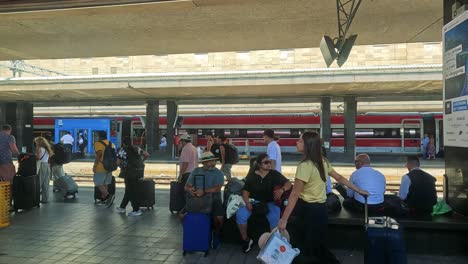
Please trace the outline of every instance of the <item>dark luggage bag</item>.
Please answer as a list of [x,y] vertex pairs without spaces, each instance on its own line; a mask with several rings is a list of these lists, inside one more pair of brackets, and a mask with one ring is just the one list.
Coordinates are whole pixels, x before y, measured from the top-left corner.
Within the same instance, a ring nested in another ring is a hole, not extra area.
[[407,258],[402,229],[396,220],[389,217],[375,217],[369,218],[368,215],[367,196],[365,199],[365,232],[367,243],[364,254],[364,263],[369,264],[379,263],[386,264],[407,264]]
[[[115,178],[116,177],[112,176],[111,184],[108,185],[108,191],[110,195],[115,195],[116,187],[116,183]],[[102,196],[100,191],[96,186],[94,189],[94,197],[95,203],[101,200]]]
[[170,186],[170,196],[169,209],[171,213],[175,212],[179,212],[181,210],[185,207],[185,193],[184,186],[183,184],[178,182],[179,181],[171,181]]
[[151,179],[140,179],[138,182],[138,187],[137,198],[138,204],[140,207],[144,207],[153,209],[153,208],[155,204],[155,182]]
[[76,193],[78,193],[78,186],[74,179],[67,175],[65,175],[61,177],[54,181],[54,188],[55,188],[60,191],[64,198],[67,198],[67,196],[72,195],[74,200],[75,197],[76,199]]
[[187,213],[183,220],[183,255],[185,256],[187,252],[204,252],[206,257],[209,252],[211,241],[211,219],[210,215],[202,213]]
[[23,176],[15,175],[13,182],[13,192],[14,210],[17,211],[20,209],[29,209],[35,207],[40,207],[40,191],[39,176],[37,175],[27,176]]
[[29,176],[36,175],[37,173],[37,164],[36,155],[27,153],[21,153],[18,157],[18,175],[21,176]]

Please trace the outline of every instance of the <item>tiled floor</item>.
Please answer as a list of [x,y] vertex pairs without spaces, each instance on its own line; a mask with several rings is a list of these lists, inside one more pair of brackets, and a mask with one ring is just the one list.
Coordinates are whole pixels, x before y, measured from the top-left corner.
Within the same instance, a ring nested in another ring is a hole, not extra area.
[[[204,258],[202,253],[187,254],[186,258],[182,256],[182,229],[176,217],[170,214],[168,207],[168,190],[157,190],[157,202],[155,210],[145,211],[141,217],[129,217],[115,213],[114,206],[110,209],[94,205],[92,199],[92,188],[81,188],[78,199],[71,202],[64,202],[57,194],[54,201],[44,205],[40,208],[12,215],[12,225],[8,228],[0,229],[0,262],[9,264],[20,263],[106,263],[114,264],[127,263],[135,264],[152,263],[259,263],[256,259],[257,250],[253,251],[248,254],[241,253],[239,245],[221,244],[220,249],[210,251],[210,255]],[[424,263],[468,263],[468,259],[460,256],[409,256],[409,263],[413,264]],[[334,251],[343,264],[362,263],[362,252],[340,251]],[[120,202],[123,190],[119,189],[116,202]]]

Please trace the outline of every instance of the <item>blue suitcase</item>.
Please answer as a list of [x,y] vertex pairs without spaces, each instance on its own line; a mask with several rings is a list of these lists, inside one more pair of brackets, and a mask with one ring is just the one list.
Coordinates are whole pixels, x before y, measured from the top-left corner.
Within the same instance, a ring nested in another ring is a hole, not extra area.
[[370,218],[368,217],[367,198],[365,200],[365,229],[367,244],[364,255],[364,263],[369,264],[379,263],[380,264],[406,264],[407,262],[405,243],[401,226],[399,225],[397,221],[389,217],[374,217]]
[[207,256],[211,245],[211,220],[210,215],[202,213],[187,213],[183,220],[183,255],[185,256],[187,252],[205,252],[205,257]]

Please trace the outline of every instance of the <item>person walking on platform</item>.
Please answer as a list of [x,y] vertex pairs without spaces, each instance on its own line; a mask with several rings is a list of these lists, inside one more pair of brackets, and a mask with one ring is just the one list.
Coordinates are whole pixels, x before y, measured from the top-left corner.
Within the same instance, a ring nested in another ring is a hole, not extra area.
[[71,132],[68,131],[65,135],[61,137],[60,142],[64,145],[66,152],[68,156],[67,160],[71,160],[73,149],[74,138],[72,137]]
[[279,145],[276,141],[276,137],[274,131],[271,129],[266,129],[263,133],[263,138],[265,143],[268,145],[267,150],[267,154],[269,157],[272,163],[272,168],[278,171],[279,172],[281,172],[282,160],[282,158],[281,149]]
[[[2,126],[2,130],[0,132],[0,180],[10,182],[10,189],[13,184],[13,180],[15,175],[16,170],[12,160],[12,156],[18,156],[19,152],[17,147],[15,137],[11,133],[12,129],[11,126],[6,124]],[[9,193],[12,194],[12,192]]]
[[94,142],[95,158],[93,169],[94,174],[93,179],[95,186],[99,189],[101,196],[101,200],[100,205],[106,205],[109,207],[111,206],[116,196],[111,194],[108,191],[108,185],[112,183],[112,172],[106,170],[103,165],[104,155],[105,149],[107,145],[112,144],[111,147],[115,149],[115,145],[107,139],[107,135],[106,131],[99,131],[98,133],[99,141]]
[[368,192],[360,189],[335,171],[329,161],[322,156],[320,135],[315,132],[305,132],[297,142],[297,150],[303,154],[303,158],[297,167],[294,185],[290,196],[288,200],[288,204],[278,224],[278,228],[282,233],[286,228],[287,224],[293,210],[294,209],[296,213],[297,224],[296,229],[302,231],[297,234],[297,246],[300,250],[301,254],[297,259],[303,263],[310,263],[309,259],[317,259],[321,263],[328,263],[330,254],[326,247],[328,220],[327,208],[325,204],[326,198],[326,178],[327,174],[334,178],[336,181],[345,185],[361,195],[369,195]]
[[167,144],[167,138],[165,134],[161,137],[160,144],[160,152],[164,153],[166,152]]
[[232,175],[232,165],[234,165],[230,162],[233,158],[229,156],[228,149],[226,149],[230,147],[228,143],[227,137],[224,135],[220,135],[218,138],[218,142],[220,151],[221,169],[225,176],[228,181],[231,179]]
[[421,146],[422,156],[423,159],[426,159],[427,157],[428,146],[430,142],[430,140],[427,133],[426,134],[425,132],[424,137],[421,142]]
[[37,169],[40,182],[41,203],[48,203],[48,195],[50,180],[51,173],[49,165],[49,157],[53,156],[54,153],[50,145],[47,140],[43,137],[38,137],[34,139],[36,150],[35,154],[38,164]]
[[[380,172],[371,167],[370,157],[366,154],[358,154],[355,159],[355,164],[356,170],[352,174],[349,181],[359,188],[367,190],[370,194],[368,198],[368,208],[370,214],[378,214],[380,209],[383,213],[384,200],[384,196],[386,189],[386,180],[384,175]],[[364,212],[365,197],[348,188],[346,197],[344,197],[343,206],[350,210],[362,213]]]
[[437,202],[437,193],[435,185],[436,181],[436,178],[424,171],[420,169],[420,163],[418,157],[414,156],[408,156],[407,159],[406,166],[409,172],[402,177],[399,194],[400,199],[408,206],[410,215],[431,215],[434,204]]
[[144,151],[140,147],[132,145],[131,138],[126,136],[123,140],[123,145],[117,154],[117,159],[119,166],[121,170],[119,177],[124,178],[125,184],[125,191],[124,196],[120,205],[116,209],[117,212],[122,213],[126,213],[126,208],[130,200],[133,209],[132,212],[128,213],[128,216],[138,216],[142,214],[141,210],[140,210],[137,198],[138,186],[138,181],[144,177],[144,162],[149,156],[148,152]]
[[180,142],[182,149],[179,160],[180,162],[180,169],[178,177],[178,181],[185,185],[190,174],[198,165],[198,156],[197,151],[195,147],[191,142],[191,137],[186,134],[180,136]]

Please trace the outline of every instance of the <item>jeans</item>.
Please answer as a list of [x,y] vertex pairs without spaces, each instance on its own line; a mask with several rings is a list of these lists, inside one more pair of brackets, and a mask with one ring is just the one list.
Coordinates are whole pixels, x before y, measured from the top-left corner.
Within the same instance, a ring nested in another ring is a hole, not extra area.
[[138,202],[138,182],[142,177],[143,179],[143,171],[131,170],[129,171],[125,172],[125,191],[124,196],[120,205],[121,208],[126,208],[126,207],[130,201],[132,205],[132,207],[134,212],[139,211],[140,208]]
[[[277,206],[272,202],[268,203],[267,204],[268,208],[268,212],[266,216],[271,228],[272,229],[277,226],[280,218],[280,208]],[[239,208],[236,214],[236,220],[238,224],[246,224],[252,213],[252,212],[247,209],[247,207],[243,206],[244,207]]]
[[226,180],[230,180],[232,176],[232,171],[231,173],[232,168],[232,164],[223,164],[221,168],[221,170],[224,174],[226,176]]

